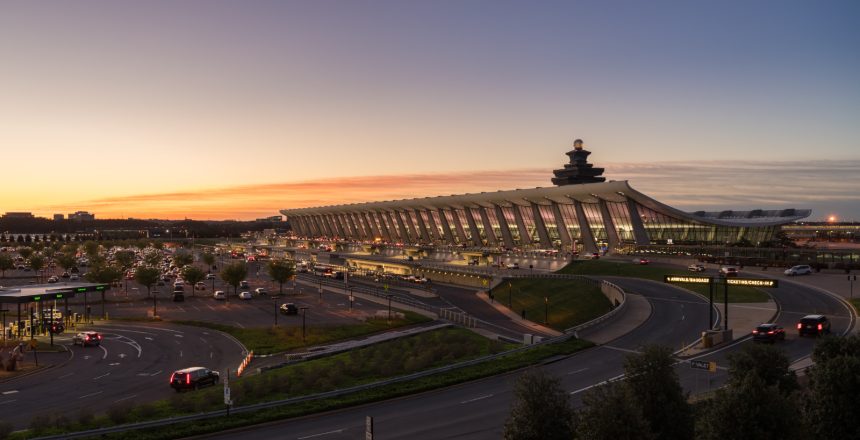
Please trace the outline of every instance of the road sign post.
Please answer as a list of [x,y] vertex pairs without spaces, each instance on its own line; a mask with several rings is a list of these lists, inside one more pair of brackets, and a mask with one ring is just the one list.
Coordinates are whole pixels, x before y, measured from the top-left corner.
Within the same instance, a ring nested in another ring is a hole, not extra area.
[[365,440],[373,440],[373,417],[371,416],[366,416],[365,435]]

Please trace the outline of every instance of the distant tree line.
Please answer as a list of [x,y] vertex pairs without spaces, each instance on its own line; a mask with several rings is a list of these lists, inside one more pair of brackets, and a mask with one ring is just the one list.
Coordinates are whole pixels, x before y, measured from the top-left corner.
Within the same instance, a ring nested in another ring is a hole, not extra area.
[[87,221],[63,220],[55,220],[44,218],[36,217],[34,218],[0,218],[0,230],[6,234],[23,234],[54,235],[59,236],[82,232],[91,233],[102,230],[145,230],[150,231],[150,236],[154,233],[170,236],[172,231],[172,238],[194,237],[199,238],[230,237],[238,237],[241,233],[249,231],[259,231],[265,229],[289,229],[287,222],[229,221],[168,220],[108,219]]

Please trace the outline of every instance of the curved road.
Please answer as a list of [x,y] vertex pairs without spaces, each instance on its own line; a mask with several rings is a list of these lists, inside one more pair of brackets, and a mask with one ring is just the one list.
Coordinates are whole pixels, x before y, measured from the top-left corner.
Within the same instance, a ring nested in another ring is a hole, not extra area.
[[[237,341],[222,333],[202,328],[159,324],[118,323],[89,327],[103,335],[101,346],[71,346],[71,332],[55,339],[55,343],[65,344],[71,351],[71,360],[57,367],[0,384],[0,408],[14,409],[15,418],[8,418],[18,428],[26,428],[33,417],[39,415],[63,415],[71,420],[76,420],[80,408],[86,408],[97,414],[123,402],[136,403],[166,398],[175,392],[168,385],[170,374],[177,369],[200,365],[221,371],[234,370],[244,357],[243,348]],[[26,362],[32,362],[32,356],[28,354]]]
[[[497,439],[502,437],[503,425],[512,403],[512,386],[517,373],[510,373],[422,394],[304,418],[284,421],[205,437],[211,439],[231,439],[240,434],[260,440],[271,439],[352,439],[362,437],[366,415],[374,416],[375,433],[383,438],[438,439]],[[607,344],[590,349],[540,367],[562,379],[563,386],[571,395],[576,406],[583,392],[596,384],[621,375],[623,357],[649,342],[679,348],[697,338],[705,327],[708,317],[708,305],[700,296],[663,284],[633,279],[613,278],[614,282],[632,293],[641,295],[651,303],[652,312],[649,318],[634,331]],[[810,313],[822,313],[832,317],[834,334],[847,332],[853,324],[852,314],[841,301],[826,294],[794,283],[782,281],[781,287],[770,292],[781,308],[776,321],[787,329],[789,335],[783,346],[792,361],[808,356],[814,345],[814,338],[799,339],[792,331],[798,317]],[[725,356],[752,342],[747,338],[725,348],[700,357],[704,360],[714,360],[723,368],[711,376],[702,376],[701,370],[691,370],[688,362],[680,362],[676,368],[687,391],[702,391],[726,381]],[[744,333],[748,329],[736,329]]]

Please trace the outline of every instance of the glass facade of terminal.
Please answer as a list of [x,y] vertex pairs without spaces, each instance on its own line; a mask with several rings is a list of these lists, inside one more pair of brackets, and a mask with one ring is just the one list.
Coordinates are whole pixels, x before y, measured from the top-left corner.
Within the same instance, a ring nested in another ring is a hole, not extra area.
[[354,206],[344,206],[342,212],[310,213],[297,214],[284,210],[296,234],[308,238],[383,242],[417,245],[453,245],[457,246],[553,249],[587,251],[659,244],[725,244],[748,240],[753,243],[769,240],[780,226],[732,226],[718,225],[649,208],[633,200],[619,201],[600,200],[590,203],[570,199],[568,203],[552,200],[541,203],[483,203],[466,206],[423,207],[413,208],[405,204],[402,208],[357,210]]

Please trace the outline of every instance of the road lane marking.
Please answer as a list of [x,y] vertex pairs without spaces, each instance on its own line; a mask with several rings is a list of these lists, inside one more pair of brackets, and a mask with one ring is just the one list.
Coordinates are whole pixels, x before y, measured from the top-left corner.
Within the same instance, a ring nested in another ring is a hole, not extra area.
[[68,377],[69,377],[75,374],[76,373],[69,373],[59,377],[58,379],[62,379]]
[[6,395],[18,393],[20,391],[16,390],[9,390],[11,391],[6,391],[2,393],[2,395]]
[[207,341],[205,338],[201,337],[199,338],[204,344],[208,342]]
[[297,440],[301,440],[313,438],[333,434],[338,434],[343,432],[343,429],[339,429],[337,430],[332,431],[316,434],[310,435],[302,437],[297,437]]
[[164,370],[158,370],[157,372],[150,374],[151,378],[153,376],[159,375]]
[[179,355],[181,357],[183,357],[183,352],[184,351],[180,350]]
[[179,338],[183,338],[184,336],[180,334],[174,334],[175,337]]
[[115,363],[110,363],[109,366],[117,366],[121,364],[118,362],[113,362]]
[[145,337],[146,340],[153,341],[154,339],[150,337]]
[[481,396],[471,399],[460,402],[462,404],[470,403],[492,397],[495,396],[492,394],[487,395]]
[[11,400],[0,402],[0,405],[8,404],[9,403],[13,403],[17,401],[18,400],[12,399],[14,400]]
[[617,347],[606,345],[601,346],[605,348],[606,348],[623,352],[637,354],[641,354],[641,352],[639,351],[628,349]]
[[81,399],[94,396],[103,393],[103,391],[99,391],[94,393],[93,393],[78,397]]
[[574,395],[598,386],[604,385],[622,378],[626,375],[622,374],[606,380],[602,382],[595,384],[576,390],[573,391],[568,394],[573,395]]
[[245,328],[241,323],[234,321],[233,324],[234,322],[237,326],[241,328]]
[[581,369],[580,369],[566,373],[566,375],[571,375],[583,372],[589,369],[587,368],[583,368]]
[[108,352],[106,348],[100,345],[98,346],[103,350],[104,354],[102,358],[102,359],[106,359],[108,355]]
[[138,396],[138,394],[133,394],[135,395],[128,396],[114,401],[113,403],[115,404]]
[[213,359],[214,357],[214,352],[210,352],[210,359]]
[[100,376],[94,377],[93,380],[97,380],[104,377],[108,376],[112,373],[109,372],[105,374]]

